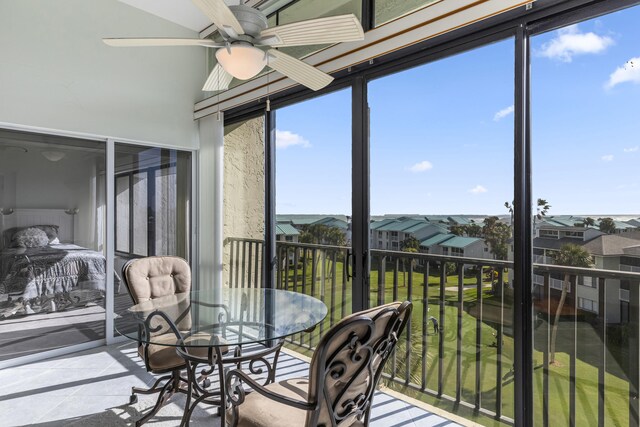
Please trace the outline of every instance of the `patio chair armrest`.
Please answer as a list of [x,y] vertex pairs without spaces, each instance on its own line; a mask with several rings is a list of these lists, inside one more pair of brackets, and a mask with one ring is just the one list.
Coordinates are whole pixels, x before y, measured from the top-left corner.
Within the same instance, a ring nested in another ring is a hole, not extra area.
[[[243,403],[246,393],[242,385],[243,382],[248,385],[256,392],[266,397],[279,403],[303,410],[314,410],[316,405],[311,402],[292,399],[269,390],[251,378],[241,370],[235,369],[227,372],[225,377],[227,398],[232,405],[237,406]],[[235,376],[236,381],[233,380]]]

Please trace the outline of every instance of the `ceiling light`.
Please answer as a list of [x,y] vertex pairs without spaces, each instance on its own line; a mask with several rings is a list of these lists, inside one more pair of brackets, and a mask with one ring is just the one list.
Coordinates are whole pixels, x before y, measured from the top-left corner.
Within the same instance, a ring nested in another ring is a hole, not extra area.
[[250,44],[240,43],[234,43],[228,47],[216,50],[216,57],[221,66],[230,74],[236,78],[243,80],[249,79],[257,75],[267,64],[265,52],[260,49],[255,47]]
[[42,151],[41,154],[48,160],[52,162],[56,162],[59,161],[65,157],[65,153],[60,151]]

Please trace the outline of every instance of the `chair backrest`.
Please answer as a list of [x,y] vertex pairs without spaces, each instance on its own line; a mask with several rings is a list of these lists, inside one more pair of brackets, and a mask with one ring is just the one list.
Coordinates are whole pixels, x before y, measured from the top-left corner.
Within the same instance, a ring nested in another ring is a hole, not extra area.
[[412,302],[406,301],[392,303],[350,315],[331,328],[319,343],[310,365],[309,401],[318,403],[316,410],[308,412],[307,426],[350,426],[358,420],[367,421],[372,398],[386,361],[392,352],[411,314]]
[[[177,298],[182,294],[189,294],[191,287],[191,271],[188,262],[180,257],[170,256],[155,256],[130,260],[122,268],[122,278],[132,299],[135,304],[161,297],[176,296],[176,305],[172,306],[168,305],[163,311],[176,310],[176,313],[168,313],[173,319],[181,319],[176,326],[181,330],[188,330],[191,326],[191,318],[189,314],[190,298]],[[159,328],[155,333],[159,334],[168,332],[168,326]]]

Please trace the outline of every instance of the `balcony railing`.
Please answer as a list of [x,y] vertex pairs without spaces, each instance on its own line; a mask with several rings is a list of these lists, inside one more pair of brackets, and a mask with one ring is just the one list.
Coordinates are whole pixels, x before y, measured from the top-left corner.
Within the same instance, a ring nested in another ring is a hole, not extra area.
[[[426,400],[462,413],[470,418],[488,416],[506,425],[514,425],[513,365],[514,355],[512,262],[383,250],[371,250],[369,283],[370,307],[396,300],[411,300],[415,304],[412,317],[384,374],[387,385],[415,398]],[[547,264],[534,264],[534,277],[531,285],[534,298],[534,373],[535,407],[540,425],[618,425],[638,426],[640,378],[640,273],[570,267]],[[292,337],[288,342],[301,351],[312,351],[326,330],[351,312],[351,267],[348,247],[281,242],[277,242],[276,284],[278,288],[313,295],[325,302],[330,310],[327,318],[311,333]],[[250,283],[260,283],[261,242],[230,239],[229,281],[231,286],[255,286]],[[551,338],[561,292],[565,278],[570,282],[568,295],[560,314],[555,363],[551,363]],[[597,303],[597,314],[581,308],[575,290],[576,284],[584,281],[598,285],[588,289]],[[622,318],[620,280],[630,283],[627,320]]]

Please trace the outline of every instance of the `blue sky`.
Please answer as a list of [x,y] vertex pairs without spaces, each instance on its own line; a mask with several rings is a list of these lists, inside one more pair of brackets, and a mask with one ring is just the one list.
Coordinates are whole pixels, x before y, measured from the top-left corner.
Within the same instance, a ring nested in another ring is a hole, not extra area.
[[[458,213],[475,214],[506,214],[503,202],[513,200],[513,56],[514,40],[503,41],[373,81],[369,84],[369,100],[371,111],[371,211],[374,215],[387,213],[426,214]],[[640,160],[640,27],[640,6],[532,38],[532,90],[534,198],[541,197],[549,201],[555,214],[640,214],[640,189],[636,175]],[[351,101],[349,89],[277,110],[277,142],[276,209],[278,213],[322,213],[349,214],[351,210]]]

